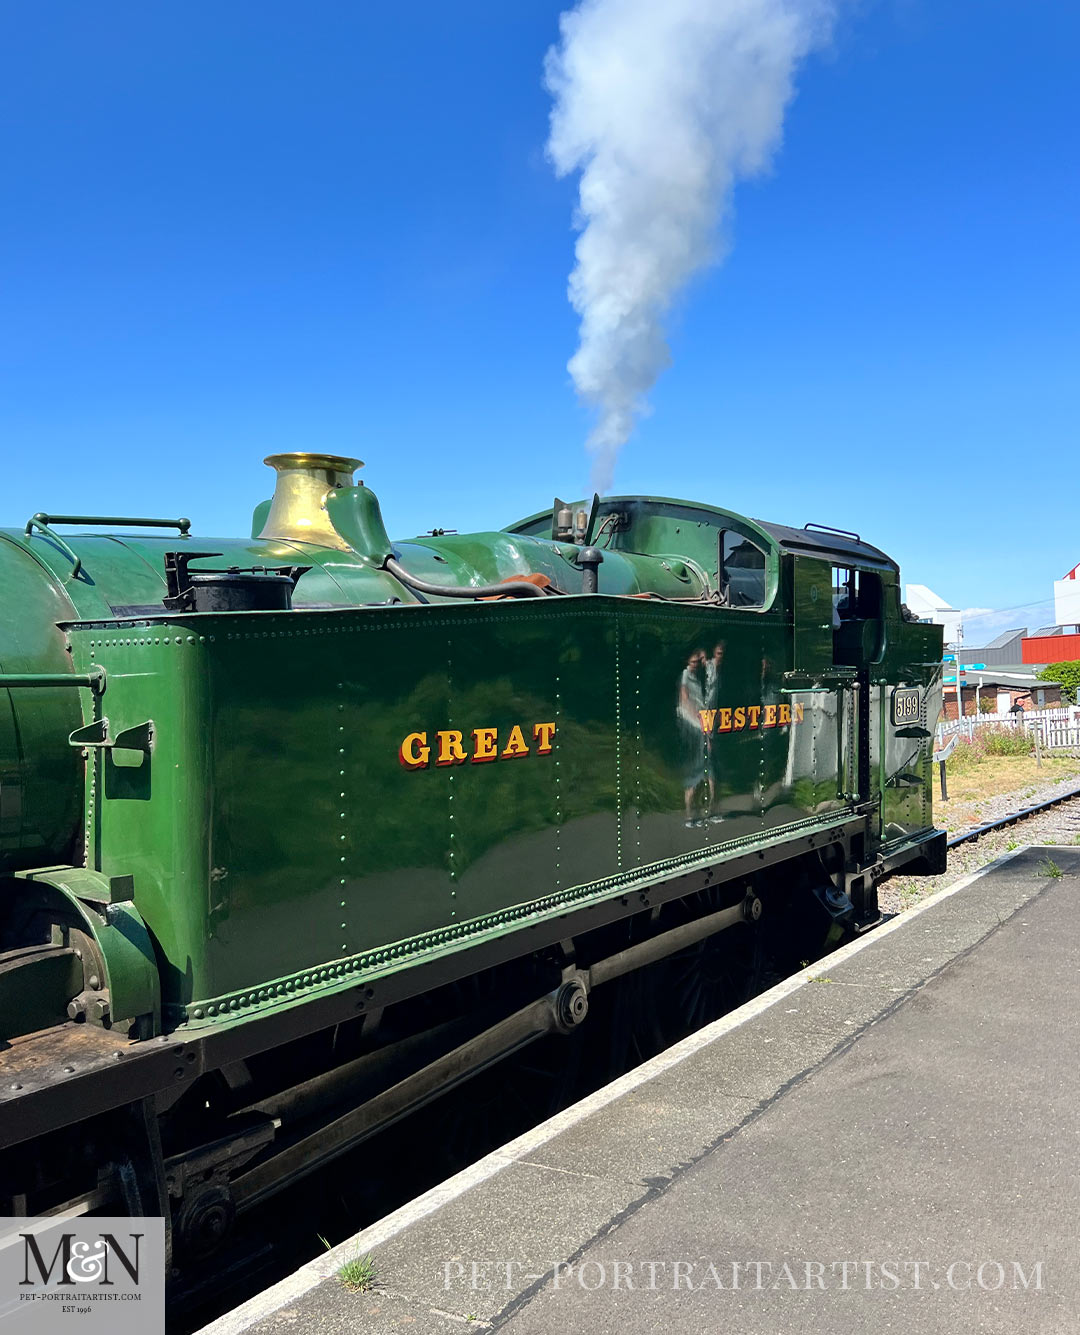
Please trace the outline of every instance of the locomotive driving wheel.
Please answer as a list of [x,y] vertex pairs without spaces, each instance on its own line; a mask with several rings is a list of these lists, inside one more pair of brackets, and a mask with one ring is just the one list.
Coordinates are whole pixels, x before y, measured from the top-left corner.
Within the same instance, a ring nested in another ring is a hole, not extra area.
[[[744,920],[680,951],[653,967],[658,971],[658,1015],[667,1046],[743,1004],[760,989],[764,962],[764,939],[760,900],[751,894],[745,898],[746,910]],[[673,906],[688,920],[713,913],[738,903],[744,896],[743,887],[720,886],[707,888]]]
[[[436,1166],[438,1178],[454,1172],[567,1105],[576,1095],[582,1048],[582,1031],[590,1027],[588,1022],[572,1032],[548,1034],[476,1072],[409,1120],[409,1141],[424,1144],[424,1172]],[[507,1006],[507,975],[499,970],[461,980],[448,989],[461,1012],[481,1012]]]

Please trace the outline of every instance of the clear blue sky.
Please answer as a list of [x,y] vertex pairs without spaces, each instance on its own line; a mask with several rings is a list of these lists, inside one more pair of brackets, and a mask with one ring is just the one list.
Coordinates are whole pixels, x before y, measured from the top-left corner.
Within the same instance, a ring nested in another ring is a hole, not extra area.
[[[358,454],[397,536],[434,526],[495,527],[585,487],[584,418],[564,370],[577,334],[564,289],[572,259],[574,182],[555,180],[543,154],[549,106],[540,71],[562,5],[549,0],[379,4],[231,0],[224,6],[7,2],[0,11],[0,427],[4,464],[2,523],[15,524],[37,509],[191,513],[202,534],[245,532],[252,506],[269,489],[263,454],[293,448]],[[805,63],[772,175],[738,188],[731,256],[689,291],[670,329],[674,362],[652,397],[654,410],[622,454],[615,489],[695,497],[768,519],[850,526],[896,555],[906,579],[929,584],[959,607],[1005,608],[1043,598],[1080,556],[1075,500],[1080,489],[1077,243],[1080,7],[1061,0],[852,0],[829,49]],[[1046,609],[1002,618],[1038,625]]]

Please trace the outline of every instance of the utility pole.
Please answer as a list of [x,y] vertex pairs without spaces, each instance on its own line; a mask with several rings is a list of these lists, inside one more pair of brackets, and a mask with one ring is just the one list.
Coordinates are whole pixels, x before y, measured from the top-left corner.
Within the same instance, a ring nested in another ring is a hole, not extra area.
[[963,637],[963,625],[962,620],[958,620],[957,625],[955,686],[957,702],[957,720],[962,722],[964,717],[961,670]]

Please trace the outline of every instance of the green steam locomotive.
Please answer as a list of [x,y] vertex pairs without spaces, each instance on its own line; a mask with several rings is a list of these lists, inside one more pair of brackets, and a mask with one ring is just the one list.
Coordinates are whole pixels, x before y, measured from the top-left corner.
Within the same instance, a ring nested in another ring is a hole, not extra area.
[[178,1254],[200,1254],[225,1236],[235,1215],[536,1037],[586,1028],[591,998],[632,975],[651,978],[642,1015],[687,1023],[709,1017],[658,972],[673,958],[705,968],[709,944],[751,937],[770,921],[799,924],[805,956],[829,933],[862,931],[877,921],[876,884],[896,869],[930,875],[944,868],[945,845],[931,818],[931,733],[940,708],[941,628],[912,621],[901,606],[896,563],[852,533],[758,522],[700,503],[633,496],[554,506],[497,532],[389,541],[373,491],[352,481],[358,460],[293,453],[271,457],[277,489],[254,513],[251,539],[194,539],[187,520],[47,515],[0,534],[0,1004],[0,1214],[107,1209],[165,1216]]

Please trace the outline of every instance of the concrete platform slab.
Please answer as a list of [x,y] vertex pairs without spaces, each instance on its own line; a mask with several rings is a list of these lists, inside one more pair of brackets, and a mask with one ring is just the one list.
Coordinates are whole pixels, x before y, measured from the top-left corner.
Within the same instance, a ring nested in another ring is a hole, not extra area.
[[[1080,1143],[1080,848],[1019,851],[778,987],[490,1156],[206,1330],[216,1335],[285,1331],[440,1332],[489,1327],[524,1335],[551,1331],[810,1332],[1080,1330],[1080,1287],[1075,1240],[1080,1234],[1076,1173]],[[348,1256],[375,1253],[381,1287],[373,1294],[348,1295],[332,1276]],[[1049,855],[1063,875],[1046,876]]]

